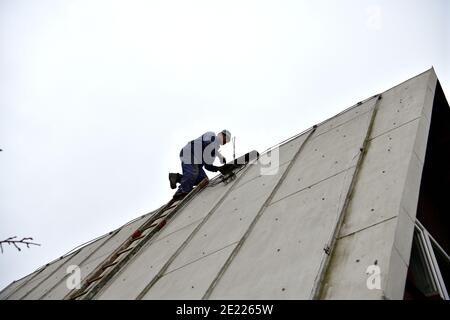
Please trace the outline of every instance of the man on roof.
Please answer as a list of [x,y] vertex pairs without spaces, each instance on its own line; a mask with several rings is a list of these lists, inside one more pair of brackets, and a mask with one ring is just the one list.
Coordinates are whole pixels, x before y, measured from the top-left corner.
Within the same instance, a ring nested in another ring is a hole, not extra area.
[[226,163],[226,159],[220,154],[219,149],[221,145],[224,145],[231,140],[231,135],[228,130],[224,130],[216,135],[214,132],[207,132],[198,138],[187,143],[180,151],[180,157],[182,169],[182,174],[176,173],[169,173],[170,186],[174,190],[179,182],[180,184],[176,192],[173,197],[174,200],[179,200],[183,198],[192,190],[194,186],[198,185],[203,179],[208,178],[203,168],[212,172],[216,172],[221,169],[213,164],[217,156],[223,165]]

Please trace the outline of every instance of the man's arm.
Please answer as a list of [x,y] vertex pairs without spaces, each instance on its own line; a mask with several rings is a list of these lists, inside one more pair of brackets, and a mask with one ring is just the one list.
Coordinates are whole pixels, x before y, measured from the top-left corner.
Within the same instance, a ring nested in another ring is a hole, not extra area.
[[226,164],[226,159],[217,149],[216,154],[222,164]]
[[206,164],[204,166],[206,170],[213,172],[215,172],[219,171],[220,167],[212,165]]
[[[224,164],[226,163],[226,159],[219,151],[220,145],[214,132],[206,132],[206,133],[202,135],[203,147],[204,152],[203,157],[204,163],[207,164],[212,165],[212,163],[216,157],[218,157],[221,163]],[[210,171],[216,172],[214,166],[213,166],[209,168],[214,170],[210,170],[205,166],[206,169]]]
[[221,163],[224,164],[226,163],[226,159],[219,151],[220,145],[217,140],[217,136],[214,132],[210,131],[211,132],[206,132],[203,136],[203,141],[206,141],[208,144],[213,142],[215,147],[212,153],[213,158],[214,157],[218,157]]

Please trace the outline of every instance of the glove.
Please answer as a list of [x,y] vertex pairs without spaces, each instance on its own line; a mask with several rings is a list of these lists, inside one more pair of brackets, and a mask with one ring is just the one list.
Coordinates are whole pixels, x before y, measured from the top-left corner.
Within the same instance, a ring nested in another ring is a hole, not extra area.
[[212,165],[205,164],[205,169],[212,172],[217,172],[219,169],[219,167]]

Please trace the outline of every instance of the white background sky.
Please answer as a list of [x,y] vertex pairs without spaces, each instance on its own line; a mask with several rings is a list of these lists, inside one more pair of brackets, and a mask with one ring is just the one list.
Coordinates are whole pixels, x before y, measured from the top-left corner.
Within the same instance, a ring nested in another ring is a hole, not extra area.
[[[180,171],[178,151],[188,141],[207,131],[230,130],[237,138],[237,154],[254,149],[261,151],[319,122],[368,97],[385,90],[434,66],[448,98],[450,89],[450,0],[404,0],[216,1],[169,1],[96,1],[0,0],[0,149],[0,238],[31,236],[43,246],[18,251],[8,246],[0,257],[0,288],[84,243],[164,204],[172,196],[167,177],[169,171]],[[222,152],[231,159],[231,148],[227,145]]]

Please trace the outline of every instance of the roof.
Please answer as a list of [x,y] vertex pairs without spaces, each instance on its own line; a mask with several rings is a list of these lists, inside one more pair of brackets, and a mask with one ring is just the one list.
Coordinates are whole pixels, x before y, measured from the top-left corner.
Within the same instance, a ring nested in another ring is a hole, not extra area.
[[[224,183],[217,177],[206,187],[175,210],[167,224],[155,233],[102,287],[92,298],[99,299],[300,299],[324,298],[402,299],[403,295],[420,183],[437,80],[435,72],[431,69],[381,94],[376,95],[262,153],[260,158],[238,171],[234,180]],[[74,275],[67,274],[68,266],[79,266],[83,280],[145,222],[159,211],[156,210],[58,259],[29,275],[13,283],[0,292],[0,299],[64,299],[70,293],[66,281]],[[381,290],[369,290],[366,285],[368,265],[379,265],[382,277]]]

